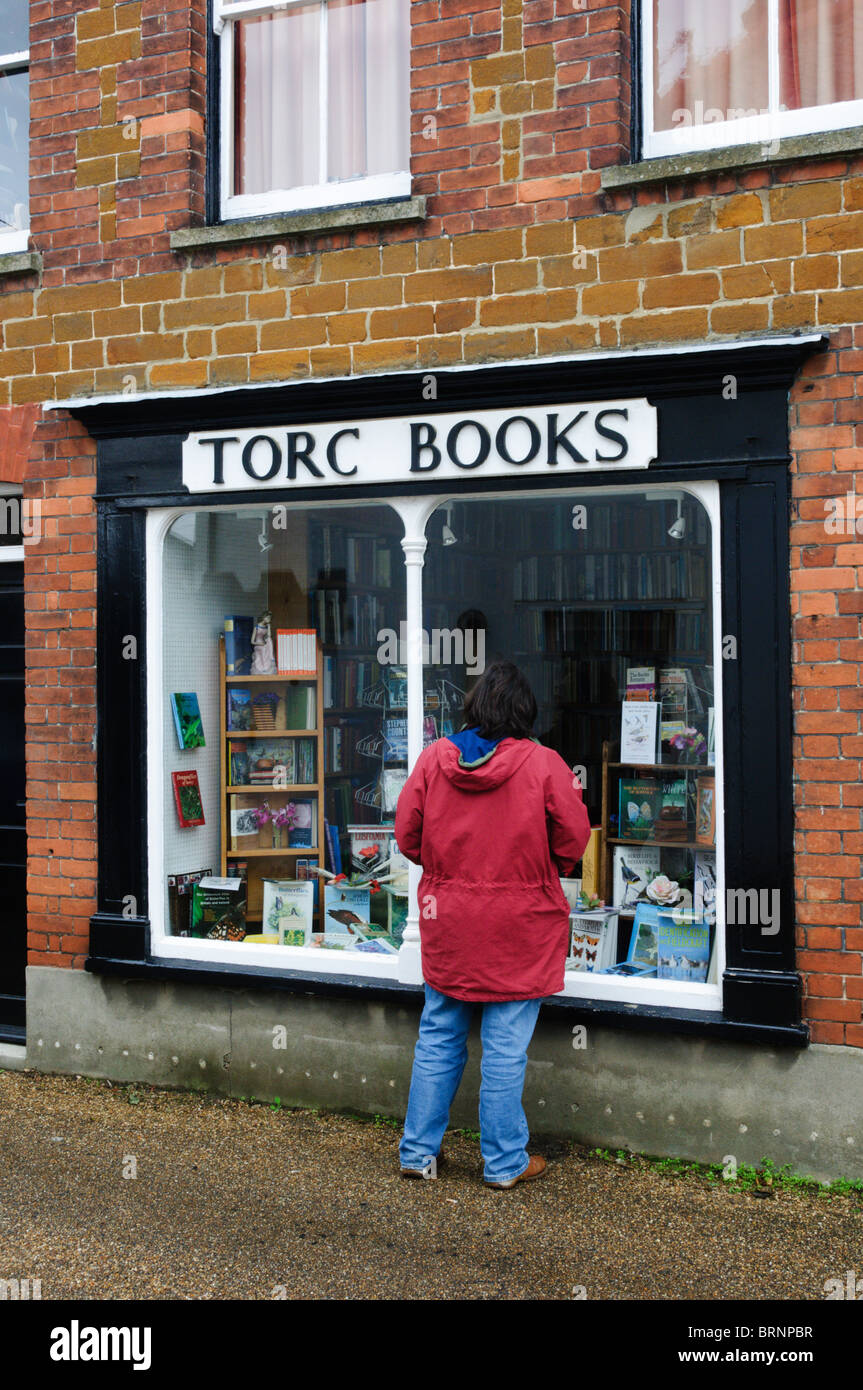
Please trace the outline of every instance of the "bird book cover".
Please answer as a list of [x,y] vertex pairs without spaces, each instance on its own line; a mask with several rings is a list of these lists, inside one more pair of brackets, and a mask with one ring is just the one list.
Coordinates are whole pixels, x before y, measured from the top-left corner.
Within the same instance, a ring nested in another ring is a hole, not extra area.
[[658,779],[645,778],[637,780],[621,779],[619,786],[619,834],[621,839],[636,840],[648,840],[654,838],[654,827],[661,810],[662,791]]
[[205,825],[205,821],[197,772],[193,770],[185,770],[171,772],[175,801],[180,827],[189,828]]
[[656,846],[639,845],[627,846],[613,846],[613,903],[620,911],[634,914],[637,904],[645,900],[647,885],[660,874],[660,848]]
[[324,912],[324,933],[326,937],[349,938],[354,942],[366,940],[370,926],[370,889],[345,887],[340,884],[326,884],[325,889]]
[[709,960],[709,926],[693,922],[677,923],[669,912],[658,915],[655,932],[657,949],[657,978],[692,982],[706,982]]

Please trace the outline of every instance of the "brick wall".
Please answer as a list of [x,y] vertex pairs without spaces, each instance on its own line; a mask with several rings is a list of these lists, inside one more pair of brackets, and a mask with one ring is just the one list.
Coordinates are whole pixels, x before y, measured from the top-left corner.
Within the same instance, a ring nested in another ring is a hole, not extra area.
[[[412,5],[412,162],[415,191],[428,199],[423,223],[173,254],[170,231],[203,221],[205,53],[203,5],[174,0],[92,4],[92,0],[36,0],[33,6],[32,239],[45,258],[43,280],[0,280],[0,406],[127,389],[185,388],[479,362],[592,349],[704,341],[817,327],[831,333],[831,351],[805,371],[792,400],[795,511],[792,560],[795,654],[797,853],[800,961],[815,1040],[863,1045],[861,840],[858,543],[824,530],[824,499],[854,488],[862,410],[855,399],[863,355],[863,160],[846,157],[682,180],[633,192],[603,193],[600,170],[629,158],[629,4],[565,0],[417,0]],[[61,412],[37,429],[29,486],[45,498],[51,533],[27,555],[31,724],[40,729],[29,756],[33,959],[80,961],[92,898],[93,567],[92,446]]]

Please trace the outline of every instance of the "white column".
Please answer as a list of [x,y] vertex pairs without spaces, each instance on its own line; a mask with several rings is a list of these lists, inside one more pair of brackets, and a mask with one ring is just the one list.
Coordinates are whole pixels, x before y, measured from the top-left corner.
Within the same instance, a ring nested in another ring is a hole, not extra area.
[[[440,498],[429,499],[393,499],[392,505],[399,511],[405,526],[405,533],[401,543],[405,555],[406,577],[406,616],[408,700],[407,717],[408,747],[408,765],[412,769],[423,748],[423,642],[422,619],[422,572],[426,548],[425,525]],[[399,954],[399,981],[406,983],[422,983],[420,944],[418,890],[422,870],[411,863],[409,870],[409,901],[407,921]]]

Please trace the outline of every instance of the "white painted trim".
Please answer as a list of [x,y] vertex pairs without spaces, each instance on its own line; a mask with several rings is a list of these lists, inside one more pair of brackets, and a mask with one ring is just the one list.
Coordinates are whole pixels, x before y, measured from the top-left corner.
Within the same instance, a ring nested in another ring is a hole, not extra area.
[[[328,182],[252,195],[224,195],[222,214],[225,220],[242,220],[250,218],[377,202],[408,197],[411,193],[411,177],[408,171],[363,176],[341,181]],[[321,136],[321,157],[325,158],[325,138]],[[322,121],[322,131],[326,123]]]
[[25,558],[25,546],[16,546],[0,547],[0,564],[18,562],[23,562]]
[[679,155],[740,144],[761,144],[769,146],[786,138],[860,126],[863,122],[863,99],[792,111],[779,111],[761,116],[694,126],[682,126],[670,131],[650,133],[645,125],[643,158],[648,159]]
[[19,67],[29,63],[30,59],[29,49],[8,53],[0,54],[0,70],[6,69],[14,66]]
[[66,410],[120,402],[138,403],[170,399],[201,399],[230,392],[250,391],[259,392],[307,385],[309,380],[315,383],[356,383],[362,380],[384,375],[436,375],[499,370],[503,368],[571,364],[595,361],[634,360],[659,356],[684,356],[705,352],[733,352],[773,346],[777,347],[818,343],[826,334],[822,332],[795,335],[767,335],[756,338],[693,343],[649,348],[596,350],[578,353],[498,360],[487,363],[462,363],[440,366],[423,371],[415,367],[371,374],[367,377],[317,376],[304,381],[292,380],[260,383],[238,383],[232,385],[144,392],[132,394],[120,393],[73,397],[45,402],[42,410]]
[[0,227],[0,255],[21,252],[26,252],[29,248],[30,229],[6,228]]

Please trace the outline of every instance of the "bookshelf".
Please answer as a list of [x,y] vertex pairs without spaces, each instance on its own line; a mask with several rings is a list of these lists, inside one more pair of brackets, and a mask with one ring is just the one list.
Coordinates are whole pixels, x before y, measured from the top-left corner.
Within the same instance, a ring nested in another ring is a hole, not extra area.
[[[248,924],[261,924],[263,908],[263,878],[294,879],[303,860],[324,866],[324,769],[323,658],[320,643],[316,643],[316,672],[283,671],[269,675],[227,676],[224,635],[219,640],[220,700],[220,786],[224,813],[221,818],[221,875],[236,876],[238,865],[246,864],[247,900],[246,919]],[[232,691],[250,691],[253,711],[255,694],[271,693],[287,704],[289,690],[312,690],[312,727],[280,727],[261,716],[268,727],[233,729],[229,727],[229,697]],[[271,822],[258,827],[255,833],[234,834],[234,813],[250,811],[266,802],[276,812],[292,800],[311,802],[311,846],[289,846],[289,828],[275,829]],[[237,759],[232,757],[232,744],[255,753],[257,747],[265,750],[256,761],[277,761],[281,751],[296,769],[301,757],[311,755],[313,778],[301,781],[269,783],[263,780],[235,782],[232,775]],[[291,749],[284,746],[291,740],[308,740],[304,755],[295,742]]]

